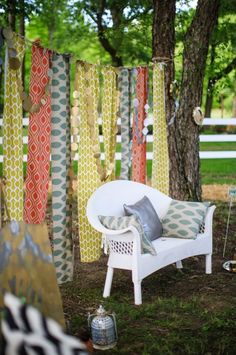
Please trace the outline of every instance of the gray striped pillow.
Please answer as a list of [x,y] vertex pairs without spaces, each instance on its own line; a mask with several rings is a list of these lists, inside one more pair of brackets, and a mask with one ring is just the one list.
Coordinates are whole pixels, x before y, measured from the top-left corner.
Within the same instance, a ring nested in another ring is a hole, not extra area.
[[100,216],[102,215],[98,216],[98,217],[100,221],[106,228],[114,230],[120,230],[126,228],[130,226],[134,226],[138,231],[140,235],[141,239],[141,252],[144,253],[149,253],[152,255],[156,255],[156,251],[148,237],[145,234],[141,223],[139,219],[136,215],[128,216],[116,217],[118,216]]

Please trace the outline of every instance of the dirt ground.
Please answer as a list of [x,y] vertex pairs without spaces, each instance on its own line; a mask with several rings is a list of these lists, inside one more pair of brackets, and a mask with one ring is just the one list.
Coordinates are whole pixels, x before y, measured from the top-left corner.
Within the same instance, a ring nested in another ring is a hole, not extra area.
[[214,184],[216,185],[203,185],[202,188],[202,196],[204,200],[217,201],[228,201],[228,192],[229,186],[227,185],[220,185]]
[[[171,337],[173,333],[173,328],[154,327],[154,319],[146,314],[143,310],[153,306],[158,299],[176,302],[181,301],[184,306],[192,302],[193,309],[184,315],[187,320],[182,329],[187,334],[198,334],[201,344],[204,340],[199,329],[202,329],[203,325],[201,320],[205,311],[208,320],[213,319],[211,327],[205,334],[207,341],[202,345],[205,351],[198,353],[196,348],[188,353],[176,349],[173,354],[179,355],[187,354],[196,355],[204,354],[233,355],[236,344],[233,326],[228,327],[227,324],[236,324],[235,312],[231,313],[236,302],[236,273],[226,271],[223,267],[223,263],[227,260],[232,260],[233,250],[236,246],[236,201],[232,208],[228,240],[226,246],[225,256],[223,257],[224,240],[228,215],[227,188],[221,189],[209,187],[204,190],[204,198],[215,203],[216,207],[213,223],[213,266],[211,275],[205,275],[204,270],[204,256],[191,257],[183,261],[183,270],[177,270],[174,265],[170,265],[154,273],[143,280],[142,285],[143,306],[141,313],[150,326],[150,331],[154,339],[158,334]],[[98,261],[91,263],[81,263],[79,257],[79,241],[77,238],[75,252],[75,270],[73,284],[61,286],[61,291],[66,321],[71,325],[71,333],[76,336],[81,336],[79,329],[85,325],[88,313],[93,313],[103,301],[102,295],[106,274],[107,256],[103,255]],[[112,290],[113,302],[111,307],[116,312],[117,318],[121,321],[127,317],[127,322],[131,328],[123,330],[119,324],[119,347],[106,353],[111,354],[137,355],[144,354],[157,354],[158,352],[142,351],[145,342],[140,341],[139,347],[135,347],[136,338],[135,334],[139,337],[148,331],[144,329],[146,323],[142,323],[142,317],[134,320],[137,332],[131,331],[133,323],[124,312],[117,310],[124,305],[128,305],[131,313],[136,311],[133,305],[133,287],[130,272],[123,270],[116,270],[113,281]],[[130,332],[130,343],[129,352],[126,348],[127,346],[126,331]],[[197,299],[197,313],[194,310],[194,299]],[[221,341],[229,342],[229,345],[221,346]],[[166,316],[170,318],[171,306],[169,312],[165,310]],[[221,338],[221,334],[227,334],[227,337]],[[193,346],[189,337],[189,347]],[[219,201],[220,197],[227,201]],[[105,350],[101,355],[106,354]]]
[[[209,280],[203,272],[204,268],[204,257],[195,257],[185,260],[185,267],[189,270],[190,284],[187,280],[188,287],[186,288],[186,276],[176,282],[172,277],[173,269],[172,265],[163,269],[143,281],[144,293],[144,300],[146,292],[156,292],[152,286],[154,278],[158,278],[158,283],[162,282],[165,288],[160,287],[159,295],[168,293],[169,297],[172,292],[176,296],[186,297],[190,293],[197,295],[201,291],[201,297],[206,296],[206,302],[208,302],[208,307],[224,307],[228,304],[231,304],[236,295],[236,275],[225,271],[222,266],[223,262],[232,258],[233,250],[236,246],[236,202],[233,204],[230,222],[230,227],[225,256],[222,255],[223,251],[228,211],[228,199],[227,195],[228,189],[228,185],[208,185],[203,187],[203,199],[212,201],[217,206],[214,217],[214,238],[213,243],[214,247],[213,260],[213,275]],[[79,240],[75,239],[76,242],[75,247],[76,254],[75,265],[75,281],[79,280],[80,287],[85,290],[89,288],[98,288],[102,293],[106,272],[106,267],[107,257],[103,255],[98,262],[90,263],[81,263],[79,260]],[[66,314],[69,320],[75,311],[81,313],[85,312],[85,305],[78,301],[77,297],[70,297],[63,287],[62,297]],[[120,270],[119,275],[114,284],[113,289],[115,293],[115,288],[123,288],[132,299],[132,284],[129,273]],[[76,233],[77,224],[74,220],[74,232]],[[86,277],[81,279],[81,275],[86,275]],[[201,265],[200,269],[198,264]]]

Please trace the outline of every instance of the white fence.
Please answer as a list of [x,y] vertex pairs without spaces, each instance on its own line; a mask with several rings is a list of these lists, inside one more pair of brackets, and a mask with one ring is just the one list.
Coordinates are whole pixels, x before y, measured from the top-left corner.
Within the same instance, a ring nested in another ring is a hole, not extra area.
[[[200,142],[236,142],[236,134],[201,134],[200,137]],[[199,151],[200,159],[207,159],[228,158],[236,158],[236,149],[231,151]],[[206,126],[210,125],[211,126],[236,126],[236,118],[232,118],[228,119],[223,118],[219,119],[215,118],[205,118],[202,125]],[[147,159],[152,160],[153,152],[147,152]],[[147,138],[147,142],[153,142],[153,136],[148,134]],[[28,126],[28,118],[23,118],[23,126]],[[28,144],[28,137],[23,135],[23,144]],[[121,160],[121,153],[116,152],[116,160]],[[121,138],[120,135],[117,135],[117,143],[121,142]],[[27,155],[23,155],[23,159],[25,163],[27,160]],[[0,152],[0,162],[3,162],[3,157]],[[4,121],[0,118],[0,125],[1,127]],[[0,145],[2,145],[3,140],[0,136]],[[100,135],[100,142],[103,142],[103,137]],[[78,159],[78,156],[76,154],[75,159]],[[102,154],[102,160],[104,157]],[[119,119],[118,122],[119,125]]]
[[[206,135],[200,135],[200,142],[235,142],[236,144],[236,134],[222,134],[210,135],[204,134]],[[236,158],[236,150],[234,151],[200,151],[200,157],[201,159],[214,158]],[[236,126],[236,118],[226,119],[223,118],[221,119],[205,118],[203,122],[204,127],[205,126],[209,125],[211,126],[213,125],[217,126],[221,125],[222,126]]]

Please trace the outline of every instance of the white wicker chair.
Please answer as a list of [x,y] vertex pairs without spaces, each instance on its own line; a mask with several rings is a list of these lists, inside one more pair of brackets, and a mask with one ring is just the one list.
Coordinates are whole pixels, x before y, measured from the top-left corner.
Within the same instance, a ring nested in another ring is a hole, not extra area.
[[201,227],[196,239],[164,238],[158,238],[152,242],[157,254],[156,256],[149,254],[141,254],[141,247],[139,235],[137,229],[132,226],[122,230],[111,230],[104,227],[99,220],[98,215],[113,216],[120,216],[124,215],[123,204],[132,204],[136,202],[145,195],[149,198],[155,209],[160,219],[164,217],[171,202],[171,198],[157,190],[144,184],[125,180],[117,180],[103,184],[91,196],[87,205],[87,216],[90,223],[95,229],[103,234],[108,246],[109,254],[107,274],[104,288],[103,297],[110,296],[114,268],[132,270],[132,279],[134,286],[134,299],[136,305],[142,304],[141,282],[145,277],[162,268],[170,264],[175,263],[177,268],[182,268],[182,260],[189,257],[197,255],[205,255],[205,272],[209,275],[212,271],[211,259],[212,253],[212,223],[215,206],[209,207],[204,222]]

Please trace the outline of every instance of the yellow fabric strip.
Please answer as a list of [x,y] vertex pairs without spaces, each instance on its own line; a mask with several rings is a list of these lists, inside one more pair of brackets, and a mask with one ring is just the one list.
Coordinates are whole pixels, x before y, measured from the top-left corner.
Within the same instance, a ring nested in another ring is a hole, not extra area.
[[[78,210],[80,249],[81,262],[91,262],[99,259],[101,252],[101,234],[95,231],[88,222],[86,215],[86,210],[87,202],[92,193],[98,188],[101,183],[100,180],[96,165],[96,160],[94,156],[93,146],[98,144],[98,112],[97,112],[99,93],[99,78],[96,66],[77,62],[75,84],[75,91],[79,101],[79,113],[80,121],[79,125],[80,137],[78,152],[79,156],[78,161],[78,185],[77,189],[78,199]],[[90,129],[89,123],[92,127]]]
[[169,194],[169,158],[168,151],[167,130],[165,110],[165,98],[164,75],[164,68],[162,64],[155,64],[153,68],[153,150],[152,173],[152,187],[157,189],[166,194]]
[[[22,102],[19,91],[19,83],[21,76],[21,68],[14,70],[10,68],[8,62],[6,66],[7,70],[5,84],[5,94],[3,118],[3,173],[6,179],[5,196],[6,201],[9,213],[10,219],[22,221],[23,219],[23,153],[22,130]],[[25,48],[24,40],[19,37],[14,33],[13,36],[14,47],[17,52],[17,57],[22,64]]]
[[114,68],[110,67],[103,67],[102,71],[104,82],[103,94],[102,101],[102,117],[103,139],[104,143],[105,163],[105,168],[107,175],[110,175],[106,181],[113,180],[115,177],[115,159],[116,139],[117,125],[118,93],[116,87],[116,79],[117,75]]

